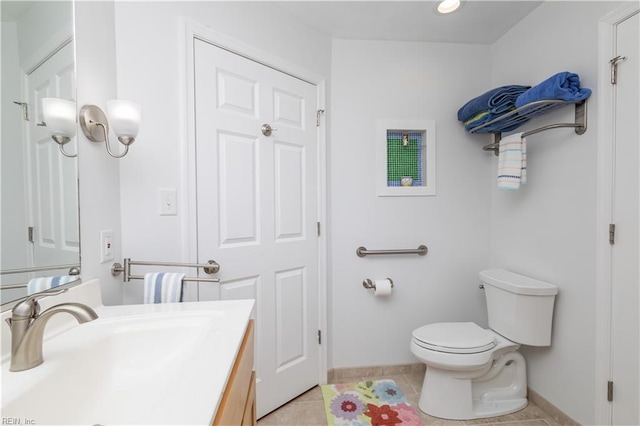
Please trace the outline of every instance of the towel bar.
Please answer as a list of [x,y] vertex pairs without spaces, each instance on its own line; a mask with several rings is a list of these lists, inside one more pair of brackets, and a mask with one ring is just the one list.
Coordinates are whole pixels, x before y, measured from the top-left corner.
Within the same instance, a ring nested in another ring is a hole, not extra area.
[[428,253],[428,249],[426,245],[421,245],[416,249],[406,249],[384,250],[367,250],[365,247],[361,246],[357,248],[356,253],[358,257],[364,257],[368,255],[383,255],[406,254],[417,254],[423,256]]
[[27,273],[45,271],[70,268],[68,275],[80,275],[80,264],[63,264],[65,265],[60,265],[37,267],[33,267],[17,269],[7,269],[0,272],[0,275],[16,274],[23,273]]
[[28,284],[29,283],[19,283],[21,284],[2,285],[1,290],[18,289],[23,288],[27,288]]
[[[585,133],[587,129],[587,99],[577,102],[571,102],[556,100],[552,100],[536,101],[509,112],[502,116],[474,128],[470,130],[470,133],[475,133],[482,128],[500,121],[504,119],[505,123],[502,127],[505,128],[517,121],[517,118],[509,119],[513,114],[517,116],[519,111],[526,110],[528,114],[538,113],[559,106],[571,104],[575,105],[574,123],[556,123],[543,126],[538,128],[523,132],[522,136],[526,137],[541,132],[552,129],[561,128],[574,128],[576,135],[581,135]],[[493,132],[495,142],[484,146],[481,148],[486,151],[493,151],[497,157],[499,149],[499,143],[502,136],[500,130]]]
[[[206,264],[190,263],[168,262],[144,261],[131,261],[130,258],[124,258],[124,267],[119,263],[113,263],[111,270],[111,274],[117,277],[120,273],[124,273],[123,282],[128,282],[132,279],[144,279],[144,276],[138,275],[132,275],[130,271],[132,265],[137,266],[141,265],[150,266],[186,267],[201,268],[208,274],[214,274],[218,272],[220,268],[219,264],[213,260],[209,260]],[[201,282],[219,282],[220,280],[216,278],[185,277],[182,281]]]

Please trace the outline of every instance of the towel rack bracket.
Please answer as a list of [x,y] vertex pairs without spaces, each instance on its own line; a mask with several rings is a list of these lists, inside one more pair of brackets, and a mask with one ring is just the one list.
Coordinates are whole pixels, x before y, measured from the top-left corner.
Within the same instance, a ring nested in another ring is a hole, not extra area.
[[119,276],[120,274],[124,272],[123,282],[130,282],[129,277],[130,273],[126,271],[126,268],[130,266],[127,264],[129,263],[125,262],[125,266],[117,262],[112,265],[111,270],[111,275],[115,277]]
[[117,262],[113,264],[111,268],[111,275],[115,277],[120,275],[124,270],[124,269],[120,263]]
[[575,104],[575,124],[576,122],[575,133],[581,135],[585,133],[587,129],[587,101],[585,100]]
[[[527,131],[522,134],[526,137],[544,131],[557,128],[574,128],[576,135],[581,135],[585,133],[587,129],[587,99],[578,102],[566,102],[554,100],[542,101],[537,101],[523,106],[506,114],[505,117],[515,114],[520,110],[527,110],[533,105],[538,105],[539,109],[533,109],[533,112],[538,112],[546,108],[549,108],[554,105],[563,105],[574,104],[575,108],[575,116],[574,123],[557,123],[551,124]],[[493,151],[497,157],[499,153],[499,142],[502,137],[502,132],[492,132],[493,138],[493,143],[483,146],[482,149],[486,151]],[[490,124],[504,120],[500,117],[470,130],[471,133],[477,133],[477,130]]]

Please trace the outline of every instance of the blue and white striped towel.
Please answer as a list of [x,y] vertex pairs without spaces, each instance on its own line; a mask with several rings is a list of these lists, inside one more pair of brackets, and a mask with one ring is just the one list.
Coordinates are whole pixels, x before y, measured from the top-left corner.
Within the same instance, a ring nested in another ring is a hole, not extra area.
[[77,276],[56,276],[35,278],[30,280],[27,285],[27,291],[29,295],[57,287],[64,284],[75,281],[80,279],[80,277],[76,275]]
[[144,304],[165,303],[173,303],[182,302],[183,292],[183,279],[186,274],[178,273],[146,273],[144,277]]
[[502,138],[499,144],[498,173],[498,189],[518,190],[521,184],[525,184],[527,180],[526,165],[526,139],[522,137],[522,133],[516,133]]

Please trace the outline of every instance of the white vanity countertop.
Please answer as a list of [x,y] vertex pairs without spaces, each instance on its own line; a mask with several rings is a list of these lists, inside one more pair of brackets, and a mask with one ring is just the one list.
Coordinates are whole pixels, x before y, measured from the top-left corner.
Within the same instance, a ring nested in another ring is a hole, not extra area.
[[[237,300],[144,305],[94,306],[99,319],[82,325],[62,325],[46,338],[43,347],[44,363],[32,369],[20,372],[10,372],[8,358],[2,364],[2,416],[22,419],[22,424],[32,421],[36,424],[92,424],[117,425],[210,424],[219,404],[254,307],[254,300]],[[72,297],[75,292],[68,291],[71,300],[85,303]],[[51,301],[59,296],[42,299]]]

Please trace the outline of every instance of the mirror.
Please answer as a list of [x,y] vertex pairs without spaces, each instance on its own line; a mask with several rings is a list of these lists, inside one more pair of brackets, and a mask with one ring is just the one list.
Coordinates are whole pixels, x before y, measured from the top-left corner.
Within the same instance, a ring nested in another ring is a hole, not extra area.
[[[75,101],[75,52],[73,38],[73,1],[2,1],[1,3],[1,75],[2,92],[0,154],[1,204],[0,299],[4,309],[7,304],[38,290],[79,279],[80,254],[79,231],[77,158],[71,158],[62,154],[57,143],[52,139],[43,118],[42,98],[59,98]],[[63,146],[66,153],[77,154],[76,136]]]

